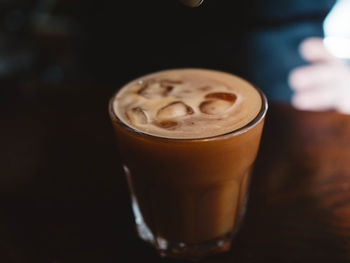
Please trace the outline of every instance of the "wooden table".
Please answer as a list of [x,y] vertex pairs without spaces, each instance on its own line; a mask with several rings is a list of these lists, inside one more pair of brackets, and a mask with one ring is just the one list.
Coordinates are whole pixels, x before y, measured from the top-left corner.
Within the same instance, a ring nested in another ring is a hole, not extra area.
[[[140,262],[177,262],[159,258],[155,252],[137,238],[134,229],[126,184],[119,165],[116,145],[107,113],[107,102],[116,86],[110,85],[102,91],[101,85],[91,85],[87,88],[81,84],[73,93],[70,88],[60,89],[53,87],[40,88],[38,93],[22,96],[9,96],[8,101],[0,106],[0,263],[17,263]],[[203,262],[342,262],[350,260],[350,117],[334,113],[313,113],[296,111],[286,104],[271,103],[260,150],[253,177],[250,199],[244,225],[238,235],[230,252],[208,258]]]

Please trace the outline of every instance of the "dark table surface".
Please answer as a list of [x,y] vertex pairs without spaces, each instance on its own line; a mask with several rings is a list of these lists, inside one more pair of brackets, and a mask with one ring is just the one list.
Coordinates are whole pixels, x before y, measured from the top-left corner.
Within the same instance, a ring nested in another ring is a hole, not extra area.
[[[8,94],[0,106],[0,263],[20,263],[135,262],[178,262],[173,260],[162,259],[150,248],[138,239],[134,230],[126,185],[119,163],[118,154],[107,112],[107,101],[119,84],[72,84],[59,87],[31,84],[35,91],[23,85],[17,90],[20,95]],[[271,102],[260,149],[253,176],[250,199],[244,223],[234,242],[231,252],[207,258],[204,262],[341,262],[350,260],[350,117],[332,112],[316,113],[296,111],[289,105]]]

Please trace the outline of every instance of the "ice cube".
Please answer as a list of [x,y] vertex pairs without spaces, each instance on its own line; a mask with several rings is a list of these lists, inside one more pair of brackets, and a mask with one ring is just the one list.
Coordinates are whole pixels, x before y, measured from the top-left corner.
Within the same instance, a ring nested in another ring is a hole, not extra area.
[[136,125],[143,124],[147,124],[148,122],[148,118],[146,113],[142,108],[138,107],[134,107],[134,108],[127,110],[126,115],[132,124]]
[[232,104],[237,100],[237,96],[235,94],[231,93],[220,92],[216,92],[214,93],[210,93],[205,96],[205,98],[210,99],[215,99],[228,101],[233,103]]
[[149,80],[142,85],[138,92],[139,95],[144,97],[148,99],[153,99],[162,98],[168,96],[174,87],[173,86],[170,82],[161,82],[163,81],[158,82],[154,80]]
[[158,120],[168,120],[173,119],[179,117],[190,115],[194,113],[193,109],[191,107],[180,101],[176,101],[169,104],[162,108],[158,111],[157,116]]
[[233,103],[223,100],[207,100],[203,102],[202,102],[199,107],[201,112],[207,114],[212,115],[216,115],[221,114],[225,112],[231,107]]
[[161,120],[163,121],[156,122],[156,125],[162,128],[167,129],[172,129],[176,127],[177,125],[178,127],[178,123],[176,121],[168,120]]
[[209,99],[201,103],[199,107],[201,112],[206,114],[215,115],[221,114],[225,112],[234,104],[237,99],[236,95],[232,93],[218,92],[214,92],[216,93],[210,93],[205,96],[206,99]]

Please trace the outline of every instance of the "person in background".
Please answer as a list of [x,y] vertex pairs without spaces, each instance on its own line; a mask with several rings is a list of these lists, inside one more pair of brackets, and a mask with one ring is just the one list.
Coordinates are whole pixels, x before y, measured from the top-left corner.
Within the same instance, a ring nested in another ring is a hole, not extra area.
[[324,46],[323,39],[319,38],[308,38],[301,43],[300,48],[300,53],[303,59],[309,63],[308,65],[298,67],[292,70],[289,75],[289,83],[291,88],[294,92],[292,99],[292,103],[296,108],[304,110],[311,110],[315,111],[324,110],[336,110],[346,114],[350,114],[350,67],[346,62],[339,59],[332,55]]
[[[69,81],[70,79],[121,84],[140,75],[167,68],[186,67],[203,67],[226,71],[242,76],[262,89],[270,100],[283,101],[305,110],[326,110],[333,109],[346,113],[350,113],[348,101],[350,97],[348,86],[350,82],[349,66],[328,53],[322,42],[323,34],[322,24],[327,14],[334,4],[336,0],[273,0],[225,1],[205,0],[198,8],[190,8],[183,5],[177,0],[117,1],[102,0],[98,2],[91,0],[82,1],[50,0],[32,0],[30,6],[21,6],[13,3],[22,2],[17,0],[6,5],[8,11],[4,11],[2,15],[5,25],[0,33],[6,35],[0,48],[0,55],[20,54],[18,46],[31,52],[26,52],[22,64],[15,56],[8,64],[3,58],[0,70],[0,79],[11,78],[25,82],[29,79],[37,79],[53,83]],[[15,50],[8,53],[8,47]],[[27,41],[17,40],[25,37]]]
[[[253,3],[258,26],[248,36],[248,48],[250,56],[250,64],[253,65],[254,70],[247,69],[248,78],[256,82],[267,94],[269,98],[274,98],[278,100],[289,100],[297,109],[318,111],[333,109],[341,112],[350,114],[350,68],[348,64],[329,53],[323,42],[322,24],[327,13],[333,5],[334,1],[282,1],[267,0],[269,1]],[[300,42],[299,49],[296,42]]]
[[[122,74],[135,76],[164,68],[183,67],[206,67],[230,72],[244,77],[262,89],[270,100],[282,101],[290,103],[300,110],[326,110],[333,109],[350,114],[347,101],[350,92],[347,86],[350,81],[349,66],[340,60],[329,54],[323,45],[323,21],[335,2],[334,0],[280,0],[222,1],[204,0],[201,6],[194,8],[185,7],[178,1],[161,1],[153,0],[140,4],[138,9],[129,8],[133,14],[132,18],[119,10],[128,10],[128,6],[119,4],[109,10],[115,10],[116,16],[108,16],[108,10],[104,10],[100,19],[94,20],[109,26],[102,28],[104,33],[99,32],[97,39],[103,41],[98,43],[91,40],[101,52],[98,59],[104,58],[105,63],[110,64],[109,60],[113,60],[118,64],[122,64]],[[122,42],[111,41],[111,37],[106,34],[117,32],[119,39],[126,40]],[[123,21],[127,21],[128,28],[124,27]],[[137,64],[129,62],[137,59]],[[104,68],[104,75],[109,69]],[[103,49],[101,43],[108,47]]]

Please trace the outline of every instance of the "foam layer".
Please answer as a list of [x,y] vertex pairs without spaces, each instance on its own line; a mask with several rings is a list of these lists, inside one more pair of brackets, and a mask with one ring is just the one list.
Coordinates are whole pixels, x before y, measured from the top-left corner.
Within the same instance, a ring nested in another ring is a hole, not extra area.
[[185,139],[203,138],[215,136],[234,131],[244,126],[254,119],[261,109],[262,101],[260,94],[251,84],[244,80],[230,74],[217,71],[200,69],[177,69],[157,72],[137,79],[127,84],[120,89],[113,100],[113,110],[120,120],[128,126],[141,132],[159,137]]

